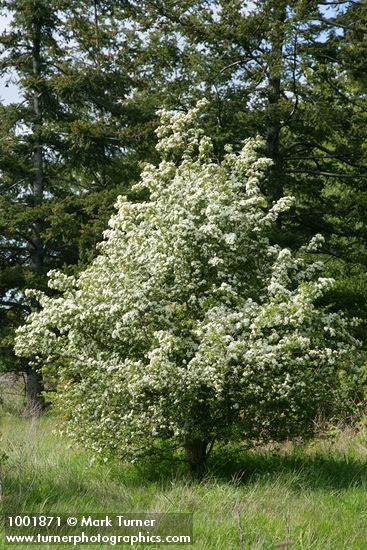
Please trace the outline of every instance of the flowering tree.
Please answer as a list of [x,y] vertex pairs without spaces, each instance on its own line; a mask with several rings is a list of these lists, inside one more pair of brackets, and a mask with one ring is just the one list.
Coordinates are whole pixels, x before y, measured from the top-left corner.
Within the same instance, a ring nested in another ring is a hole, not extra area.
[[[35,354],[45,368],[57,373],[59,384],[55,399],[67,420],[67,431],[80,442],[105,456],[117,454],[134,460],[146,452],[159,448],[163,440],[176,447],[183,447],[192,470],[200,474],[213,441],[241,438],[258,441],[277,440],[311,433],[315,415],[331,413],[338,386],[338,370],[347,365],[358,344],[348,332],[347,324],[341,315],[316,309],[315,301],[332,281],[317,277],[320,263],[306,264],[304,250],[294,256],[290,250],[271,245],[267,235],[279,214],[290,207],[293,199],[285,197],[269,208],[258,186],[270,162],[258,155],[260,141],[248,140],[239,154],[234,154],[229,147],[222,163],[212,160],[212,143],[197,127],[199,105],[187,114],[161,113],[162,124],[158,131],[159,147],[163,159],[157,168],[149,164],[143,172],[140,185],[150,190],[149,202],[133,204],[120,197],[98,257],[77,279],[50,271],[50,287],[61,292],[54,297],[35,293],[43,309],[32,314],[17,335],[16,352],[21,355]],[[316,236],[307,248],[314,249],[323,238]]]

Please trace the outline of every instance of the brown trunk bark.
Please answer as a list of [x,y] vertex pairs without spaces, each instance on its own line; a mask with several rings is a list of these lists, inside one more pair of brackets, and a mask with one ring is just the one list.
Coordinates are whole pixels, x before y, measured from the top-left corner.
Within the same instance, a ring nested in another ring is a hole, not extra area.
[[42,394],[44,388],[41,374],[33,369],[29,369],[26,373],[26,382],[25,391],[26,401],[25,416],[39,416],[44,411],[45,407],[45,401]]
[[[40,137],[40,131],[42,124],[42,90],[36,85],[33,90],[33,103],[34,119],[33,130],[34,142],[33,157],[34,175],[32,186],[33,204],[36,207],[43,203],[44,195],[43,149]],[[42,394],[43,388],[42,375],[28,366],[26,374],[26,386],[25,390],[26,400],[26,409],[25,413],[28,415],[39,415],[45,409],[45,401]],[[30,262],[31,266],[35,271],[39,271],[43,265],[43,257],[44,255],[42,237],[41,233],[43,225],[42,220],[38,218],[33,225],[32,238],[32,249],[30,255]],[[34,25],[32,56],[33,74],[37,80],[41,75],[41,26],[37,21]]]
[[271,50],[269,58],[268,79],[268,94],[269,124],[266,133],[266,153],[274,161],[269,174],[269,194],[273,203],[283,196],[282,171],[282,162],[279,144],[280,132],[282,127],[281,122],[281,115],[279,107],[281,98],[281,87],[283,67],[283,50],[285,34],[284,26],[286,19],[286,8],[287,2],[283,1],[274,3],[272,14]]
[[186,456],[186,460],[190,468],[191,473],[195,478],[200,479],[202,478],[205,472],[205,468],[207,460],[207,452],[208,442],[198,439],[194,439],[186,441],[185,446]]

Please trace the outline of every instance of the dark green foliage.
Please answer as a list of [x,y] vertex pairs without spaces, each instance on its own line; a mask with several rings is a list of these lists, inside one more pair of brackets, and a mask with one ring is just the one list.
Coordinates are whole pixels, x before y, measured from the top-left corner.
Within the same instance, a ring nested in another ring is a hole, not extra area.
[[140,172],[139,161],[149,159],[154,148],[154,109],[135,98],[140,85],[136,69],[135,52],[140,41],[129,33],[117,33],[117,20],[121,26],[125,14],[113,20],[114,2],[60,2],[45,0],[2,0],[0,9],[13,16],[10,28],[0,36],[0,72],[4,79],[12,77],[16,79],[22,97],[18,103],[0,106],[0,315],[0,368],[25,369],[12,354],[12,330],[22,321],[32,305],[23,295],[26,288],[46,288],[46,275],[50,268],[78,270],[81,263],[89,261],[94,256],[96,243],[101,240],[103,231],[112,212],[117,195],[127,193]]
[[[291,247],[298,246],[318,231],[327,237],[324,250],[328,258],[329,274],[342,281],[338,291],[329,300],[353,314],[365,314],[362,302],[366,299],[361,285],[358,291],[353,279],[366,280],[367,250],[366,190],[367,172],[366,144],[367,140],[365,98],[367,43],[367,8],[365,3],[347,0],[342,2],[307,0],[260,0],[248,3],[237,0],[192,0],[184,2],[133,2],[137,16],[146,34],[148,56],[155,57],[154,73],[155,91],[165,104],[176,109],[186,109],[203,95],[210,100],[207,116],[207,132],[215,139],[217,155],[221,157],[224,143],[241,144],[244,138],[258,134],[266,137],[266,152],[274,162],[265,192],[274,200],[285,194],[296,195],[296,208],[279,223],[274,239]],[[351,286],[359,304],[358,308],[349,297]]]

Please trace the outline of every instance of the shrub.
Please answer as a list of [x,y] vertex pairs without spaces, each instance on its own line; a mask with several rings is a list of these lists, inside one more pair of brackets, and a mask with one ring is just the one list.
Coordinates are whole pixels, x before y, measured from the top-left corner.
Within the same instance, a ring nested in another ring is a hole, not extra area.
[[[290,208],[294,199],[285,196],[270,207],[259,189],[270,161],[259,154],[261,140],[247,140],[238,155],[229,146],[223,162],[214,161],[211,142],[198,127],[200,105],[186,114],[162,114],[158,148],[164,158],[158,166],[146,165],[139,186],[149,188],[150,201],[133,204],[120,196],[97,258],[78,278],[67,277],[59,272],[50,272],[50,287],[61,292],[53,297],[34,292],[43,309],[33,314],[18,332],[16,350],[19,355],[36,354],[45,369],[58,374],[56,402],[66,416],[68,434],[102,455],[117,454],[134,460],[163,446],[184,447],[191,469],[200,474],[213,441],[243,438],[256,441],[278,440],[312,433],[316,414],[333,415],[339,387],[339,370],[350,371],[358,343],[348,332],[348,324],[341,314],[318,309],[314,303],[333,282],[318,276],[321,266],[319,262],[308,264],[305,259],[307,249],[301,249],[297,254],[270,243],[268,235],[280,213]],[[308,246],[309,250],[317,248],[323,239],[317,235]]]

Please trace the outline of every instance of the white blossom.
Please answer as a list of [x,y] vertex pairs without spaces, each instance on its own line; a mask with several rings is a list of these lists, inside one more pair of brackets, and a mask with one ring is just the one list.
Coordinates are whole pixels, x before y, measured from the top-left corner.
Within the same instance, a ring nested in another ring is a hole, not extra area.
[[[146,165],[139,186],[149,189],[149,202],[132,204],[120,196],[94,263],[74,279],[57,272],[50,273],[50,287],[60,292],[52,297],[34,292],[43,309],[30,315],[25,325],[18,330],[16,349],[17,355],[37,355],[45,373],[59,382],[54,405],[62,409],[69,434],[99,454],[119,454],[135,459],[164,439],[174,444],[183,444],[189,436],[203,439],[239,437],[255,439],[282,438],[300,434],[312,428],[315,415],[337,401],[338,370],[348,368],[359,344],[348,333],[348,324],[341,315],[317,309],[314,302],[333,282],[329,279],[316,277],[321,265],[313,267],[287,249],[269,244],[268,233],[278,216],[294,203],[291,197],[283,197],[269,209],[259,187],[271,162],[257,153],[262,140],[247,140],[238,155],[229,147],[222,163],[212,162],[212,143],[197,125],[201,104],[195,110],[174,115],[161,111],[162,123],[157,132],[162,161],[158,166]],[[317,235],[309,244],[312,249],[322,241]]]

